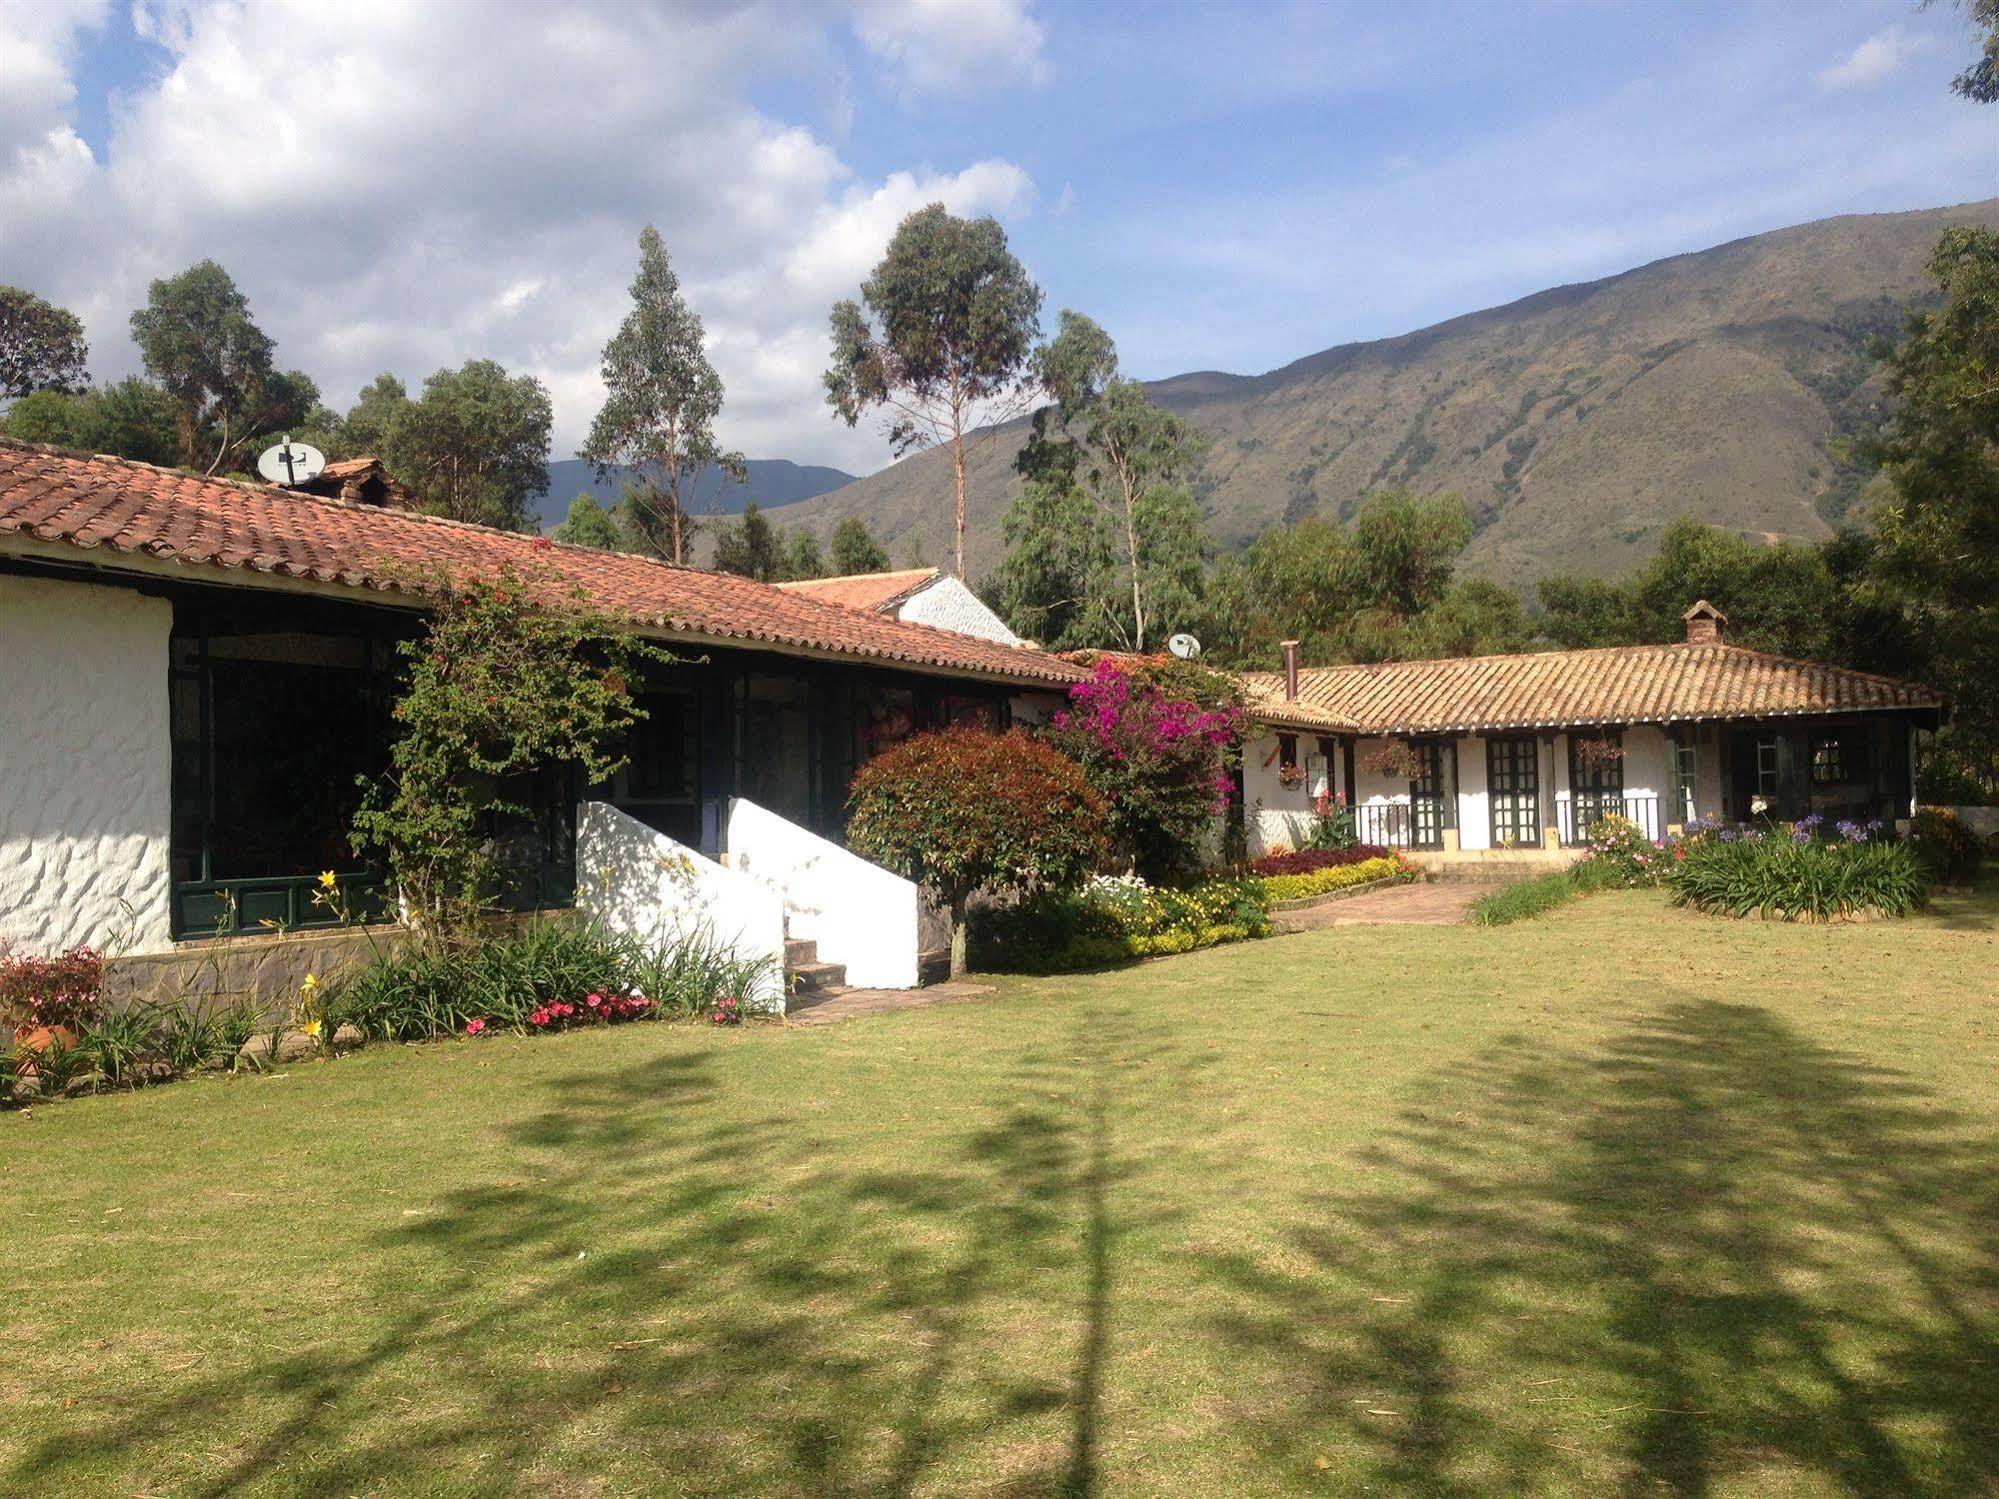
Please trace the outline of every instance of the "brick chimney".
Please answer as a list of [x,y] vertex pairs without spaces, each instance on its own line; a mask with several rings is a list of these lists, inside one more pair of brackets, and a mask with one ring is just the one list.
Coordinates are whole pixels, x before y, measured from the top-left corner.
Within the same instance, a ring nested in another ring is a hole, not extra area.
[[1295,639],[1281,642],[1285,683],[1285,695],[1287,701],[1297,701],[1299,686],[1299,667],[1298,654],[1301,643]]
[[1728,617],[1718,608],[1705,599],[1700,599],[1682,615],[1686,625],[1686,642],[1690,645],[1724,644],[1723,630]]

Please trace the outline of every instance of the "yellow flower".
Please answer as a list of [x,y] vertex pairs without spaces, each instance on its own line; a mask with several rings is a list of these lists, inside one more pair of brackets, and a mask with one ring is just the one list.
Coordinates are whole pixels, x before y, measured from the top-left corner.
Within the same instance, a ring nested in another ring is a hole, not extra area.
[[337,886],[337,877],[334,871],[329,869],[321,872],[318,882],[321,889],[331,891]]
[[305,1023],[302,1027],[303,1033],[309,1037],[316,1039],[322,1034],[323,1024],[319,1018],[313,1018]]
[[321,986],[316,974],[308,973],[301,984],[301,990],[305,995],[310,996],[316,992]]

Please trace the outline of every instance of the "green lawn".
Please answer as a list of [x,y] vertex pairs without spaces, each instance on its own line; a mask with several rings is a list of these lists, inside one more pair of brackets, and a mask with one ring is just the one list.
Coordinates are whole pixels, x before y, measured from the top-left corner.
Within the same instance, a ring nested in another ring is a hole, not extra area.
[[804,1030],[667,1028],[379,1050],[327,1064],[3,1115],[6,1293],[0,1312],[0,1493],[397,1493],[1970,1495],[1999,1489],[1999,903],[1965,898],[1917,921],[1819,929],[1710,920],[1618,892],[1507,928],[1342,928],[1213,950],[1101,975],[1004,982],[1001,998]]

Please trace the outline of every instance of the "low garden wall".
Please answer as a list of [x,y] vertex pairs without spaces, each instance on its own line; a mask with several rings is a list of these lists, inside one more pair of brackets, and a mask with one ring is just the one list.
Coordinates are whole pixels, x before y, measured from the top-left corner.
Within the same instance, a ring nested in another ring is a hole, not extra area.
[[200,998],[219,1009],[246,1008],[273,1014],[286,1010],[309,976],[327,984],[368,964],[377,953],[398,949],[409,937],[402,927],[386,925],[323,931],[216,938],[182,944],[172,951],[114,956],[105,961],[102,997],[105,1008],[119,1013],[142,1005]]

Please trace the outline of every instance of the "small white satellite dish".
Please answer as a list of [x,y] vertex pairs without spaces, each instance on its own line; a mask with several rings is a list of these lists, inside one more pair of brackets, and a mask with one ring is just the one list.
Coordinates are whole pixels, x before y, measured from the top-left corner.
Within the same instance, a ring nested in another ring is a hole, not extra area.
[[1198,639],[1190,633],[1176,633],[1168,640],[1168,649],[1175,656],[1184,660],[1193,660],[1201,654],[1202,648]]
[[283,487],[294,487],[316,478],[325,468],[325,455],[307,444],[294,442],[288,438],[264,452],[258,460],[258,471],[268,482]]

